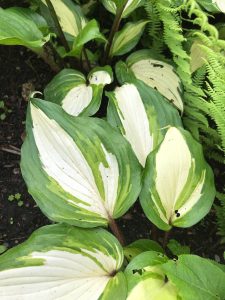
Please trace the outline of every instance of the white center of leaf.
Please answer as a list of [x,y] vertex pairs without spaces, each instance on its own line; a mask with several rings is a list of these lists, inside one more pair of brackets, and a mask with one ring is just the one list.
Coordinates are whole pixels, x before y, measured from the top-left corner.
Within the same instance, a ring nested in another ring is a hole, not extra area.
[[125,132],[125,137],[130,143],[134,152],[142,166],[145,166],[146,159],[153,147],[153,138],[150,132],[149,123],[146,111],[143,103],[139,93],[136,87],[132,84],[126,84],[121,87],[115,90],[115,95],[117,103],[119,108],[118,112]]
[[82,84],[80,85],[75,87],[69,91],[65,97],[62,102],[62,106],[65,111],[69,114],[74,116],[78,116],[90,103],[92,99],[93,95],[93,92],[92,87]]
[[113,213],[117,197],[117,193],[119,173],[118,163],[116,157],[112,154],[107,152],[104,146],[102,144],[101,146],[105,154],[105,156],[108,166],[104,167],[103,163],[99,162],[99,170],[105,190],[105,197],[103,200],[99,191],[91,168],[84,156],[70,135],[54,120],[49,118],[39,109],[32,105],[31,106],[31,111],[33,122],[33,132],[37,148],[39,152],[40,158],[43,168],[47,174],[51,177],[67,192],[76,198],[67,199],[68,204],[74,205],[97,214],[106,219],[113,217]]

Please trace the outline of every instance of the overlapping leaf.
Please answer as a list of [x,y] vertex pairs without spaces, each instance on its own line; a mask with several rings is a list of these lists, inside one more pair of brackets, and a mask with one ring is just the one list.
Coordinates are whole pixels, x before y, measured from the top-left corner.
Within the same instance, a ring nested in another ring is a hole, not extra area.
[[182,300],[193,300],[191,299],[200,300],[210,300],[223,299],[225,294],[225,272],[221,269],[222,265],[217,264],[212,261],[193,255],[180,255],[176,261],[170,261],[160,267],[165,273],[168,277],[176,286],[179,291],[179,295]]
[[148,22],[149,21],[142,20],[134,23],[127,23],[123,28],[121,31],[117,32],[114,38],[111,49],[110,53],[110,57],[123,55],[127,53],[135,47],[139,41],[144,30],[145,26]]
[[50,225],[37,230],[26,242],[8,251],[0,257],[0,298],[3,300],[15,299],[32,300],[41,299],[46,300],[65,299],[69,300],[78,299],[89,299],[98,300],[102,295],[104,299],[109,299],[107,296],[111,291],[116,289],[119,299],[125,299],[126,295],[126,286],[124,275],[119,270],[123,262],[123,253],[122,248],[116,238],[106,231],[101,229],[78,229],[70,226],[62,225]]
[[171,127],[168,130],[163,141],[158,148],[150,155],[146,165],[144,183],[143,189],[140,196],[141,204],[147,217],[157,226],[163,230],[169,230],[172,226],[183,227],[188,227],[194,225],[204,217],[209,211],[212,205],[215,195],[215,191],[213,174],[211,169],[204,159],[202,148],[200,144],[192,138],[188,132],[180,128]]
[[89,80],[89,84],[87,86],[85,76],[80,72],[76,70],[70,69],[65,69],[55,76],[51,82],[47,86],[44,92],[45,100],[53,102],[61,105],[64,110],[69,114],[75,116],[81,115],[84,116],[89,116],[95,114],[99,108],[101,102],[104,86],[112,82],[112,71],[110,67],[106,66],[107,67],[97,68],[93,69],[88,76]]
[[125,275],[127,279],[128,285],[128,295],[127,300],[165,300],[178,300],[177,290],[174,284],[170,281],[166,280],[165,275],[161,269],[161,265],[165,264],[168,260],[166,256],[161,253],[150,251],[149,252],[145,252],[137,256],[130,262],[125,271]]
[[[114,14],[116,14],[117,9],[121,7],[125,4],[126,0],[101,0],[103,4],[107,10]],[[122,18],[125,18],[132,12],[137,8],[142,5],[144,1],[142,0],[128,0],[126,5],[122,14]]]
[[133,83],[125,84],[121,87],[116,88],[115,91],[107,94],[110,100],[107,117],[109,122],[114,126],[119,128],[122,133],[130,143],[134,152],[142,166],[144,167],[148,154],[161,142],[166,131],[165,127],[171,125],[182,126],[180,118],[177,110],[164,100],[160,93],[144,84],[140,81],[134,79]]
[[140,50],[130,55],[125,63],[119,62],[116,67],[116,71],[118,79],[122,84],[131,78],[136,78],[141,80],[149,86],[155,89],[159,92],[170,102],[174,105],[182,112],[183,110],[183,104],[181,96],[181,82],[179,78],[175,72],[172,66],[164,62],[157,59],[153,59],[151,51],[147,50]]
[[[20,45],[28,47],[37,51],[41,50],[42,46],[50,39],[50,35],[45,35],[39,30],[38,26],[31,17],[24,18],[24,17],[21,13],[21,9],[17,10],[16,8],[12,9],[4,9],[0,8],[0,44],[7,45]],[[32,14],[33,18],[35,16]],[[37,19],[37,14],[35,18]]]
[[[86,21],[85,17],[82,12],[81,8],[77,5],[71,0],[51,0],[51,2],[55,10],[59,20],[61,26],[65,34],[67,39],[73,41],[73,40],[85,26],[87,21]],[[37,1],[38,0],[33,0],[39,6],[42,13],[42,15],[44,15],[46,19],[53,28],[55,27],[54,23],[50,14],[45,0]]]
[[36,201],[44,213],[51,219],[58,222],[64,222],[83,227],[93,227],[101,225],[107,225],[111,218],[117,218],[123,215],[136,200],[140,192],[141,168],[126,140],[103,120],[80,117],[72,117],[65,113],[61,107],[46,101],[32,100],[29,107],[27,119],[27,137],[22,148],[22,172],[30,193]]

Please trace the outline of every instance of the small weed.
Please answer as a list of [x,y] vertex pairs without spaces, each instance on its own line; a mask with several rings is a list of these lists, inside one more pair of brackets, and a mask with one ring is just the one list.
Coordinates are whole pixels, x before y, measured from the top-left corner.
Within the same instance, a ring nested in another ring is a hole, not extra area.
[[14,194],[12,194],[8,196],[8,201],[12,202],[13,201],[18,201],[17,204],[19,207],[23,206],[24,203],[21,199],[21,194],[19,193],[17,193],[13,195]]
[[12,112],[12,110],[8,109],[5,105],[4,101],[2,99],[0,102],[0,120],[2,121],[6,119],[7,115],[8,114]]

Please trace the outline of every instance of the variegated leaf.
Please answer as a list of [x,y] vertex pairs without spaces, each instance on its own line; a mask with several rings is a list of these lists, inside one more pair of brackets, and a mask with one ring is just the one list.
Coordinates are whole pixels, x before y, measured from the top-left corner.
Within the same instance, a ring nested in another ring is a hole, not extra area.
[[148,22],[149,21],[143,20],[133,23],[128,23],[124,26],[122,30],[116,33],[113,41],[110,53],[110,57],[124,55],[130,51],[136,46],[139,41],[144,30],[145,26]]
[[23,176],[28,186],[29,191],[44,213],[51,219],[58,222],[64,222],[82,227],[92,227],[109,224],[111,218],[118,218],[124,214],[136,200],[139,194],[141,185],[141,172],[140,167],[129,145],[123,137],[115,131],[103,120],[80,117],[72,117],[65,113],[60,106],[41,100],[32,100],[29,107],[27,121],[27,137],[22,148],[22,160],[21,164]]
[[220,10],[224,13],[225,13],[225,1],[223,0],[212,0],[212,3],[215,3]]
[[115,91],[107,94],[110,99],[107,116],[108,120],[113,126],[118,127],[127,140],[130,142],[133,150],[142,166],[144,167],[148,154],[162,141],[166,126],[175,124],[181,126],[181,121],[177,110],[167,103],[160,94],[140,81],[135,80],[135,84],[126,84],[121,87],[116,88]]
[[116,67],[116,71],[118,79],[122,84],[133,77],[141,80],[149,86],[155,89],[163,95],[167,100],[178,108],[183,113],[183,102],[181,96],[182,91],[181,88],[181,82],[179,78],[175,72],[172,66],[164,62],[157,59],[153,59],[152,51],[144,50],[140,50],[130,55],[127,60],[125,65],[119,62]]
[[141,204],[147,217],[157,226],[163,230],[169,230],[172,226],[181,227],[188,227],[194,225],[204,217],[209,211],[212,205],[215,195],[215,190],[212,170],[204,159],[201,145],[191,137],[190,133],[180,128],[171,127],[168,130],[163,141],[158,148],[149,157],[146,167],[143,189],[140,196]]
[[[51,2],[55,10],[59,20],[62,29],[66,35],[66,39],[73,41],[74,37],[78,36],[79,32],[84,28],[87,22],[82,12],[81,8],[77,5],[76,6],[72,0],[51,0]],[[46,18],[50,25],[54,26],[54,25],[45,0],[32,0],[34,1],[40,6],[42,13]]]
[[88,300],[92,299],[97,300],[102,296],[109,293],[109,289],[113,289],[116,281],[117,288],[122,292],[119,293],[120,299],[125,299],[126,293],[126,284],[124,287],[124,275],[119,270],[123,262],[123,253],[122,248],[117,240],[109,233],[102,229],[80,229],[65,225],[50,225],[37,230],[26,242],[8,251],[0,257],[0,300],[40,300],[52,300],[61,299],[72,300],[76,299]]
[[[124,5],[125,1],[126,0],[101,0],[103,4],[107,10],[114,14],[116,14],[117,9]],[[142,5],[143,5],[144,1],[142,0],[128,0],[127,4],[126,5],[122,14],[122,18],[125,18],[132,12],[137,8]]]
[[59,104],[69,114],[75,116],[81,115],[84,116],[89,116],[95,114],[98,110],[101,103],[102,95],[104,86],[112,82],[112,72],[111,67],[108,66],[100,68],[96,68],[92,70],[88,77],[89,79],[89,83],[87,86],[85,76],[77,70],[69,69],[65,69],[55,76],[51,82],[47,86],[44,91],[45,100]]
[[128,286],[128,295],[127,300],[179,300],[176,288],[171,281],[168,281],[160,267],[168,261],[167,257],[161,253],[156,252],[152,251],[148,251],[141,254],[137,256],[130,262],[125,271],[125,275],[127,280]]

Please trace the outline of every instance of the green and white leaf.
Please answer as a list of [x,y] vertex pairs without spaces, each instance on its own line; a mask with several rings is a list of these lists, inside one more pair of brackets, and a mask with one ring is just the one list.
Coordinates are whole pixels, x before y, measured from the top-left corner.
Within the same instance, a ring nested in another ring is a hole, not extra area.
[[98,110],[100,106],[103,92],[104,86],[112,82],[112,69],[108,66],[97,68],[93,69],[89,75],[89,84],[86,84],[86,77],[80,72],[76,70],[70,69],[65,69],[58,73],[47,86],[44,91],[45,100],[61,105],[64,110],[69,114],[75,116],[81,115],[84,116],[89,116],[95,114]]
[[116,88],[114,92],[106,93],[110,100],[108,108],[107,117],[108,121],[115,127],[118,127],[121,132],[129,142],[141,165],[144,167],[147,157],[151,151],[153,151],[162,140],[165,133],[166,132],[165,127],[169,125],[175,125],[182,126],[180,118],[177,110],[164,100],[164,99],[158,92],[141,82],[135,79],[134,83],[125,84],[121,87]]
[[143,20],[134,23],[130,23],[132,22],[125,24],[125,25],[122,30],[116,33],[113,41],[110,53],[110,57],[123,55],[127,53],[133,49],[136,46],[140,39],[143,33],[145,26],[148,22],[149,21]]
[[163,95],[167,100],[178,108],[183,113],[183,102],[181,96],[182,91],[181,86],[181,81],[175,72],[172,66],[164,62],[157,59],[152,59],[152,52],[147,50],[140,50],[130,55],[127,60],[125,66],[121,63],[117,63],[116,71],[119,81],[123,81],[132,77],[141,80],[149,86],[155,89]]
[[212,3],[217,5],[218,8],[224,13],[225,13],[225,1],[223,0],[212,0]]
[[206,162],[203,155],[202,147],[188,132],[181,128],[170,127],[168,130],[163,141],[160,145],[149,157],[146,165],[143,189],[140,196],[141,204],[146,215],[157,227],[163,230],[169,230],[172,226],[181,227],[189,227],[200,221],[209,211],[212,205],[215,195],[214,180],[212,170]]
[[180,255],[176,261],[170,261],[165,264],[161,266],[161,268],[172,282],[175,284],[179,292],[179,295],[182,300],[216,300],[223,299],[225,294],[225,272],[219,267],[215,264],[209,260],[193,255]]
[[40,51],[44,44],[50,39],[50,35],[43,35],[34,21],[21,15],[21,11],[17,11],[16,9],[4,9],[0,8],[0,44],[7,45],[19,45],[24,46],[36,51]]
[[99,25],[95,19],[89,21],[85,26],[79,33],[75,38],[73,43],[72,50],[68,53],[65,54],[65,56],[74,56],[79,58],[80,56],[84,45],[90,41],[95,40],[102,41],[100,42],[104,43],[107,41],[103,34],[100,31]]
[[84,117],[73,117],[64,112],[60,106],[46,101],[33,99],[29,106],[27,117],[27,137],[22,148],[21,170],[29,191],[43,212],[53,221],[67,223],[81,227],[107,226],[111,218],[119,218],[131,207],[138,197],[141,186],[141,168],[126,140],[109,125],[106,121]]
[[[116,14],[117,8],[120,8],[123,4],[124,6],[125,0],[102,0],[102,2],[105,8],[110,12],[114,14]],[[127,4],[126,5],[122,14],[122,18],[125,18],[137,8],[142,5],[143,5],[144,1],[142,0],[128,0]]]
[[125,271],[125,275],[127,279],[128,285],[128,295],[127,300],[178,300],[177,291],[175,285],[170,281],[166,281],[165,275],[161,269],[161,265],[165,264],[169,259],[161,253],[150,251],[149,252],[145,252],[137,256],[130,262]]
[[124,254],[128,261],[130,261],[135,257],[140,254],[144,252],[150,251],[154,251],[163,253],[164,251],[162,247],[155,241],[147,239],[141,239],[132,243],[125,247],[124,248]]
[[[80,7],[81,6],[76,5],[72,0],[51,0],[51,2],[55,10],[59,20],[62,29],[66,35],[66,39],[73,41],[74,37],[78,36],[79,32],[84,28],[87,22],[83,13]],[[50,14],[45,0],[43,0],[39,1],[35,0],[40,7],[42,14],[53,28],[55,26]]]
[[[3,300],[17,299],[30,300],[36,300],[40,299],[47,300],[64,299],[68,300],[79,299],[88,300],[90,299],[97,300],[106,293],[109,293],[108,289],[113,287],[115,279],[117,279],[117,287],[123,289],[124,277],[123,273],[117,273],[122,265],[123,261],[123,253],[122,248],[116,238],[106,231],[102,229],[80,229],[65,225],[50,225],[37,230],[31,236],[26,242],[8,251],[0,256],[0,298]],[[119,299],[125,299],[118,290]]]

